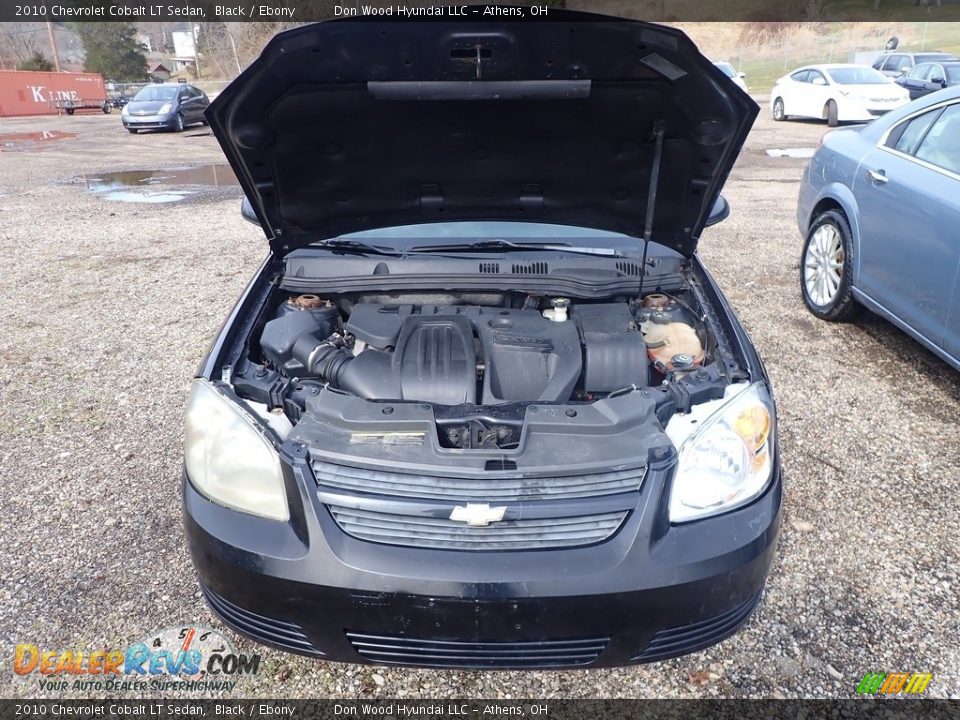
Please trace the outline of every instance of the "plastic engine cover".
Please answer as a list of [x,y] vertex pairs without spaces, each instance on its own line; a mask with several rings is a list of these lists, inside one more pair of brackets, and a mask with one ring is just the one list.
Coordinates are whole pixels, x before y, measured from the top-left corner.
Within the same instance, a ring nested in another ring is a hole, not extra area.
[[627,303],[623,303],[575,305],[572,310],[574,320],[580,328],[584,345],[584,391],[588,393],[601,393],[610,392],[634,385],[645,388],[649,383],[649,371],[646,344]]
[[478,312],[474,322],[481,340],[485,365],[483,389],[483,404],[494,404],[519,401],[567,401],[580,377],[582,366],[581,346],[576,326],[571,321],[553,322],[543,317],[539,311],[532,309],[500,310],[476,307]]

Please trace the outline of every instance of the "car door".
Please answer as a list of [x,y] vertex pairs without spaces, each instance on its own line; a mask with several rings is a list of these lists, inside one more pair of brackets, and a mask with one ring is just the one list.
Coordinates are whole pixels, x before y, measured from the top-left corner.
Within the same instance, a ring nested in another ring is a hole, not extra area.
[[930,63],[923,63],[915,66],[901,77],[896,79],[896,83],[908,90],[911,100],[921,97],[929,92],[927,85],[926,78],[932,67]]
[[784,105],[784,111],[786,115],[802,115],[801,109],[803,105],[803,99],[805,91],[805,81],[808,75],[808,70],[804,69],[792,73],[782,81],[782,85],[779,89]]
[[935,92],[947,87],[946,74],[943,66],[938,63],[931,63],[929,71],[924,79],[924,84],[927,92]]
[[187,99],[186,101],[189,108],[189,122],[195,122],[199,121],[202,111],[202,107],[200,101],[200,91],[191,86],[185,88],[187,95]]
[[830,98],[833,91],[824,73],[818,70],[811,70],[808,79],[809,90],[807,94],[805,114],[809,117],[820,118],[824,117],[824,108]]
[[189,106],[188,94],[185,86],[180,86],[177,91],[177,106],[185,124],[188,124],[191,120],[190,114],[191,110]]
[[960,359],[960,262],[960,174],[960,102],[955,102],[945,108],[920,145],[915,155],[918,161],[926,164],[936,171],[938,176],[930,184],[931,195],[940,205],[933,213],[939,222],[938,232],[950,249],[955,267],[952,284],[952,299],[948,310],[943,340],[944,350],[955,358]]
[[196,90],[198,94],[199,120],[204,120],[203,116],[206,110],[210,103],[208,96],[204,92],[197,88]]
[[918,113],[893,127],[881,144],[871,150],[862,160],[853,183],[853,190],[859,209],[860,231],[859,270],[854,284],[859,290],[933,345],[942,347],[955,291],[954,287],[960,259],[960,157],[954,157],[960,150],[960,103],[955,102]]

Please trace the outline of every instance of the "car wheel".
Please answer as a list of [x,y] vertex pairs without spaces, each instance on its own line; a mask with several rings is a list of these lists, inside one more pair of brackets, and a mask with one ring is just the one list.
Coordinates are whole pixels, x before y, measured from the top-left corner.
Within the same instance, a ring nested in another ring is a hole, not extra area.
[[805,304],[813,314],[824,320],[840,322],[852,319],[860,310],[852,295],[852,282],[853,252],[851,232],[846,218],[838,210],[830,210],[819,215],[811,225],[804,246],[800,274],[801,286]]
[[175,118],[173,130],[178,133],[183,131],[185,126],[184,123],[184,119],[182,115],[178,113]]
[[138,134],[138,130],[135,128],[127,128],[128,132],[132,134]]
[[833,100],[829,100],[825,106],[827,122],[829,127],[838,127],[838,110],[836,102]]
[[774,120],[779,122],[785,120],[786,116],[784,110],[784,104],[782,98],[777,97],[774,102],[772,112]]

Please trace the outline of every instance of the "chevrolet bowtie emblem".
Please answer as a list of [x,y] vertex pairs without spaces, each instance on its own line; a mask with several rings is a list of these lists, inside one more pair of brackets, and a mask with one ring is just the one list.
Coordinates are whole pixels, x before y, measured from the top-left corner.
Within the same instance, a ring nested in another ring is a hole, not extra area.
[[488,526],[490,523],[502,520],[506,511],[506,506],[496,507],[490,507],[488,503],[476,504],[469,503],[464,506],[455,506],[450,515],[450,520],[458,522],[465,522],[468,526],[481,527]]

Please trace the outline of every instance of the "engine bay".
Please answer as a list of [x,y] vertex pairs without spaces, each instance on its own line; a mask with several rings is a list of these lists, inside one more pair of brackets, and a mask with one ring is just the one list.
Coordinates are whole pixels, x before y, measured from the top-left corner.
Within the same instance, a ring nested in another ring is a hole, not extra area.
[[[237,394],[288,420],[284,434],[306,417],[315,420],[345,398],[377,406],[388,417],[404,406],[431,410],[440,447],[466,449],[514,449],[520,446],[529,407],[545,404],[564,407],[568,417],[577,417],[576,405],[596,403],[622,396],[641,394],[663,420],[675,409],[720,396],[729,380],[708,320],[693,292],[653,292],[643,296],[580,300],[557,295],[498,290],[494,292],[429,292],[301,294],[279,292],[261,317],[234,378]],[[351,412],[361,412],[360,405],[350,404]]]

